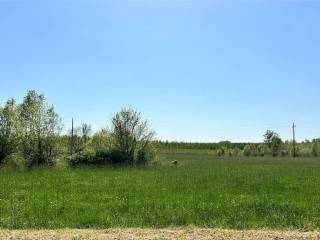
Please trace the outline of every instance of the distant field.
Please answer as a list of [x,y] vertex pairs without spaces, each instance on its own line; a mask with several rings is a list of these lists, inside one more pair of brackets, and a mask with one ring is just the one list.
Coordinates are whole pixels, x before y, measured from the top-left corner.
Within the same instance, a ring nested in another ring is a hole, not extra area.
[[[132,227],[155,228],[189,226],[236,229],[320,229],[320,158],[313,158],[292,160],[288,158],[219,158],[206,154],[185,153],[177,154],[160,154],[161,164],[145,168],[123,168],[39,169],[27,171],[0,169],[0,228],[18,229],[39,228],[87,228]],[[171,164],[173,160],[178,160],[178,165]]]

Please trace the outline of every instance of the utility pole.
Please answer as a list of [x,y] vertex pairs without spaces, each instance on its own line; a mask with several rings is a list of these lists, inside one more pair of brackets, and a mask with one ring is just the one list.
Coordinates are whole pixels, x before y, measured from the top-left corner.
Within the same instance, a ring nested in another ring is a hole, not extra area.
[[72,121],[71,136],[71,150],[70,148],[71,152],[71,156],[73,154],[74,140],[74,122],[72,117]]
[[293,131],[293,156],[295,159],[296,155],[296,148],[295,133],[295,128],[296,126],[294,122],[293,123],[292,127]]

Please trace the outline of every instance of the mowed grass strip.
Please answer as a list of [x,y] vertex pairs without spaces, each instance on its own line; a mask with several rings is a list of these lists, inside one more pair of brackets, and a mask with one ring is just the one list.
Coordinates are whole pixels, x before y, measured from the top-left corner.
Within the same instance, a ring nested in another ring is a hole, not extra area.
[[[114,168],[38,169],[27,171],[0,169],[0,229],[22,229],[93,228],[159,228],[185,226],[237,229],[320,229],[320,159],[253,158],[223,159],[204,154],[166,154],[159,156],[163,165],[143,168]],[[178,160],[178,165],[171,165],[173,160]]]

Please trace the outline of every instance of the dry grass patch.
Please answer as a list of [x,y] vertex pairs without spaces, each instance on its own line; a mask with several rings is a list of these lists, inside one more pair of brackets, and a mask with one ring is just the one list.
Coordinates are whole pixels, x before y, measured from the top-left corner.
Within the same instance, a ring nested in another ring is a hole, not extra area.
[[252,239],[263,240],[310,239],[320,239],[320,232],[286,231],[281,231],[247,230],[242,231],[213,229],[183,228],[178,229],[118,229],[96,230],[89,229],[87,230],[61,229],[63,230],[0,230],[0,239],[3,240],[11,239],[20,240],[77,240],[114,240],[122,239],[131,240],[146,239],[150,240],[167,239],[183,239],[187,240],[196,239],[202,240],[213,239],[219,239],[223,240],[228,239]]

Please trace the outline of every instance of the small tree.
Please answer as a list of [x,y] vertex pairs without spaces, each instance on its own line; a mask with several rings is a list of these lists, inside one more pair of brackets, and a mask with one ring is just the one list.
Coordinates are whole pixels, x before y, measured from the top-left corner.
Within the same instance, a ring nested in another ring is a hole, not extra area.
[[277,133],[273,131],[267,130],[268,131],[264,134],[265,140],[266,141],[264,141],[268,147],[271,151],[272,155],[275,156],[279,155],[282,144],[282,141],[280,137]]
[[311,149],[312,155],[312,156],[317,157],[319,154],[319,147],[318,142],[313,142],[312,145]]
[[84,123],[81,126],[75,127],[74,126],[73,133],[71,129],[69,131],[69,148],[70,152],[77,153],[82,151],[85,150],[92,133],[92,130],[91,125]]
[[90,124],[83,123],[81,127],[82,135],[83,141],[84,139],[84,144],[86,144],[92,133],[92,128]]
[[107,151],[111,149],[113,145],[113,142],[109,132],[107,129],[102,129],[94,134],[90,143],[90,146],[96,151]]
[[246,145],[245,146],[242,153],[244,154],[242,155],[247,157],[251,155],[251,146],[248,144]]
[[56,153],[55,145],[57,141],[57,137],[62,128],[61,122],[59,116],[55,113],[54,108],[47,105],[44,95],[39,94],[35,91],[29,91],[24,99],[23,103],[19,107],[19,112],[22,130],[22,139],[21,143],[22,147],[22,152],[26,160],[29,167],[36,165],[53,165],[53,159]]
[[258,155],[262,157],[266,155],[267,151],[266,146],[263,144],[259,144],[257,147],[257,149]]
[[19,121],[17,112],[17,108],[14,100],[12,99],[7,101],[7,102],[3,108],[0,107],[0,165],[3,161],[3,160],[16,151],[18,146],[19,140],[19,132],[20,134]]
[[148,122],[142,119],[141,114],[135,110],[124,108],[120,112],[116,113],[112,119],[112,129],[111,134],[114,139],[115,147],[122,159],[121,162],[124,163],[133,164],[144,163],[150,160],[153,155],[149,153],[152,151],[151,142],[155,134],[150,128]]

